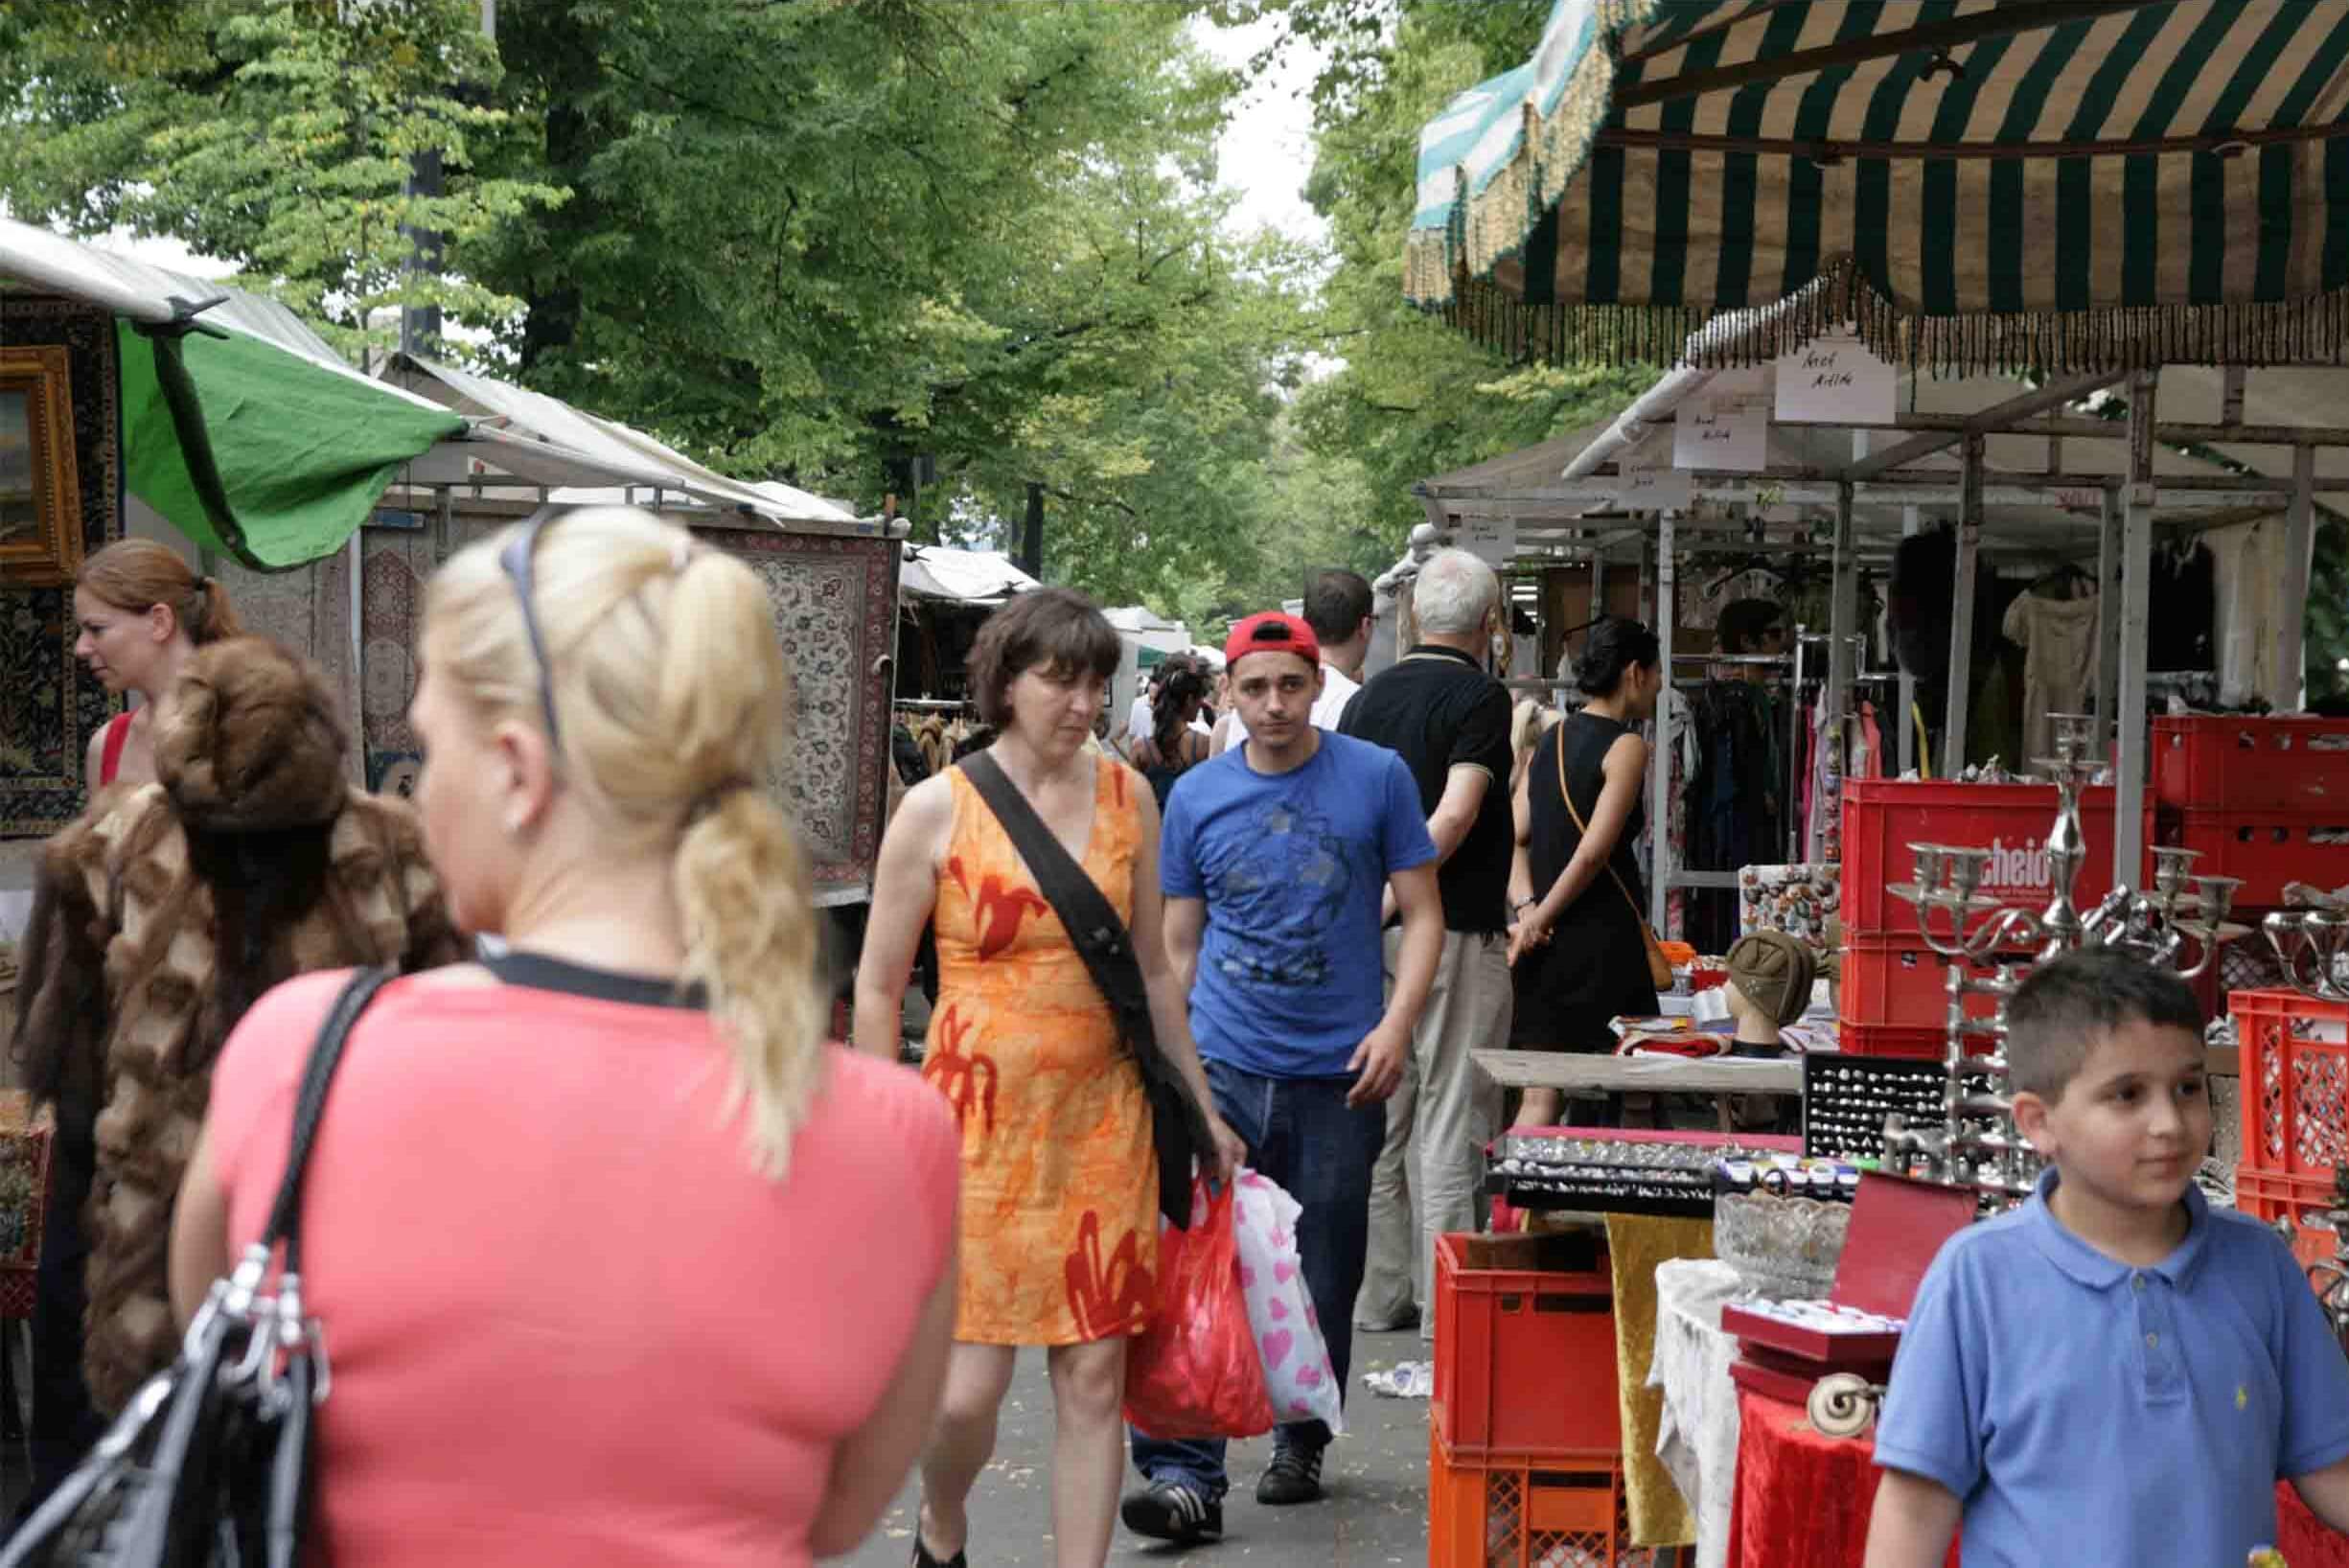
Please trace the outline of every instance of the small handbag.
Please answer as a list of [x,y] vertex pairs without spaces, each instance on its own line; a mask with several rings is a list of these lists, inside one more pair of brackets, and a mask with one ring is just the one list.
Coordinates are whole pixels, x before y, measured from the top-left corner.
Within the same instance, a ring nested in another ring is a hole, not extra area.
[[[1640,911],[1637,900],[1613,866],[1610,853],[1605,865],[1609,875],[1616,884],[1633,913],[1642,936],[1651,983],[1659,992],[1670,991],[1675,980],[1672,966],[1662,951],[1659,941],[1647,919]],[[1567,780],[1562,731],[1557,731],[1560,740],[1556,749],[1558,782],[1562,799],[1579,833],[1587,836],[1588,830],[1573,800]]]
[[[0,1552],[0,1568],[294,1568],[302,1556],[310,1492],[310,1446],[315,1411],[328,1395],[330,1379],[320,1325],[305,1314],[299,1283],[301,1186],[330,1086],[352,1025],[395,970],[380,967],[357,972],[325,1017],[304,1071],[286,1167],[264,1233],[225,1279],[216,1280],[188,1328],[175,1363],[142,1385],[113,1426]],[[286,1250],[274,1295],[262,1294],[278,1243]]]
[[1158,1045],[1143,976],[1127,931],[1110,902],[986,750],[982,749],[957,763],[1004,829],[1071,937],[1138,1063],[1151,1112],[1162,1213],[1177,1230],[1189,1227],[1194,1160],[1211,1161],[1214,1144],[1203,1112],[1189,1087]]

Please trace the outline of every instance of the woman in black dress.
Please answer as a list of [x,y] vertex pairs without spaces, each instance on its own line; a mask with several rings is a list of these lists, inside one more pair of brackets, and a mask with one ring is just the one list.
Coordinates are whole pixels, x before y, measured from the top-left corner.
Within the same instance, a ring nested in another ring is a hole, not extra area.
[[[1633,848],[1643,823],[1642,792],[1649,752],[1636,726],[1653,717],[1663,681],[1656,635],[1640,623],[1609,618],[1594,627],[1577,668],[1578,686],[1590,701],[1544,735],[1518,782],[1514,799],[1517,847],[1509,892],[1513,915],[1509,953],[1516,988],[1511,1045],[1522,1049],[1599,1052],[1614,1049],[1609,1023],[1619,1015],[1655,1014],[1660,1004],[1649,977],[1643,934],[1645,898]],[[1554,1125],[1564,1108],[1559,1091],[1528,1090],[1517,1121],[1520,1126]]]
[[1200,716],[1208,689],[1202,674],[1186,666],[1175,670],[1162,684],[1153,703],[1154,734],[1134,744],[1131,762],[1150,784],[1163,812],[1176,779],[1209,754],[1209,737],[1191,726]]

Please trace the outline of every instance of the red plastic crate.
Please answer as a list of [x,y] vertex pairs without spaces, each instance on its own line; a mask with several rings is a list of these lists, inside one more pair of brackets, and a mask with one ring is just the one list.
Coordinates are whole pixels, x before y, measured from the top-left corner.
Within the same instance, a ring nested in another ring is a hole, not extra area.
[[1620,1460],[1559,1469],[1546,1469],[1518,1461],[1481,1463],[1448,1453],[1439,1435],[1431,1432],[1429,1473],[1429,1568],[1653,1568],[1661,1555],[1654,1549],[1632,1547]]
[[1433,1425],[1453,1455],[1480,1462],[1496,1458],[1542,1460],[1604,1458],[1621,1452],[1611,1276],[1604,1267],[1583,1274],[1466,1268],[1461,1234],[1444,1234],[1437,1242]]
[[2292,813],[2349,812],[2349,719],[2196,715],[2155,718],[2153,726],[2153,776],[2157,799],[2189,809]]
[[2315,1000],[2287,989],[2232,992],[2229,1003],[2239,1040],[2243,1166],[2267,1176],[2290,1176],[2330,1185],[2344,1153],[2344,1101],[2349,1098],[2349,1003]]
[[2328,1216],[2333,1206],[2335,1189],[2332,1181],[2274,1175],[2239,1165],[2236,1175],[2236,1206],[2239,1211],[2271,1225],[2282,1218],[2291,1220],[2291,1245],[2303,1269],[2335,1261],[2338,1254],[2337,1238]]
[[2281,815],[2271,812],[2163,810],[2157,821],[2157,842],[2200,851],[2191,869],[2194,875],[2223,875],[2243,879],[2235,899],[2238,907],[2285,906],[2285,883],[2296,881],[2330,889],[2349,883],[2349,801],[2330,816]]
[[[1904,938],[1851,934],[1846,937],[1837,990],[1839,1022],[1846,1025],[1882,1026],[1945,1030],[1947,1019],[1946,961],[1917,936]],[[1986,1019],[1995,1016],[1997,998],[1972,993],[1963,1001],[1967,1017]]]
[[[2053,784],[1992,785],[1855,778],[1843,783],[1843,913],[1848,934],[1906,936],[1919,931],[1915,910],[1885,893],[1886,886],[1913,879],[1915,860],[1907,846],[1915,841],[1997,850],[1981,891],[2017,908],[2039,911],[2053,898],[2052,874],[2043,847],[2058,803]],[[2080,811],[2087,853],[2075,888],[2075,901],[2089,907],[2111,887],[2114,791],[2110,786],[2090,786],[2081,794]]]
[[[1946,1028],[1857,1024],[1838,1021],[1838,1042],[1842,1052],[1854,1055],[1883,1056],[1940,1061],[1945,1056]],[[1976,1050],[1987,1049],[1992,1041],[1985,1035]]]

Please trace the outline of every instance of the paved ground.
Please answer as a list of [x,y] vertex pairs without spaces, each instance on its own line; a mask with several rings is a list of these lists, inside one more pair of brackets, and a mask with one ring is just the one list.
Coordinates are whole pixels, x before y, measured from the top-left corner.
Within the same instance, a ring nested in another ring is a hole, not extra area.
[[[1328,1496],[1320,1504],[1289,1509],[1260,1509],[1253,1499],[1254,1483],[1270,1453],[1270,1439],[1233,1446],[1233,1492],[1226,1502],[1224,1541],[1184,1552],[1140,1540],[1120,1528],[1111,1554],[1113,1563],[1168,1568],[1190,1564],[1254,1568],[1290,1564],[1356,1568],[1424,1564],[1427,1559],[1427,1402],[1380,1398],[1359,1386],[1362,1372],[1426,1356],[1416,1333],[1355,1336],[1354,1384],[1347,1400],[1347,1432],[1329,1451],[1324,1471]],[[1005,1405],[996,1458],[973,1493],[971,1568],[1049,1568],[1053,1561],[1049,1494],[1050,1397],[1042,1351],[1025,1351]],[[900,1568],[910,1556],[918,1487],[910,1483],[869,1542],[846,1561],[858,1568]]]

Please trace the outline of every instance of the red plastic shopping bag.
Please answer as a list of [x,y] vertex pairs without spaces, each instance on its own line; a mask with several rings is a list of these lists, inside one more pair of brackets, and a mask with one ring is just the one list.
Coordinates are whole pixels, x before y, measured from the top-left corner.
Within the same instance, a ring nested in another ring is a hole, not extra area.
[[1209,1195],[1201,1184],[1194,1187],[1193,1223],[1187,1231],[1163,1230],[1160,1245],[1161,1280],[1159,1310],[1146,1331],[1132,1342],[1128,1357],[1125,1416],[1134,1428],[1159,1439],[1252,1438],[1271,1430],[1274,1418],[1239,1274],[1232,1187]]

